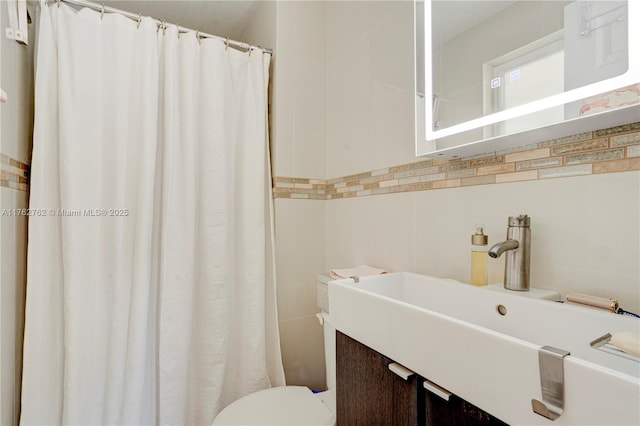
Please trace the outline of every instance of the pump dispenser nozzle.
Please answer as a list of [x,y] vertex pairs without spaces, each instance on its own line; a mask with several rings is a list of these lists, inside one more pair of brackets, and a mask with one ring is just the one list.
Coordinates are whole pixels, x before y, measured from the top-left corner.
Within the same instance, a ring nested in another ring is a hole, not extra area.
[[488,236],[484,234],[484,225],[482,224],[476,224],[475,227],[475,234],[472,235],[471,240],[472,244],[475,245],[480,245],[480,246],[489,244],[488,243]]

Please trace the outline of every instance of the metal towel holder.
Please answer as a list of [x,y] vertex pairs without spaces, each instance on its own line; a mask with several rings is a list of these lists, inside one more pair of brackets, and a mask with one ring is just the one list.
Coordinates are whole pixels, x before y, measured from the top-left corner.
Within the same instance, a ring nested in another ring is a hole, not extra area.
[[590,343],[590,346],[595,349],[627,359],[637,362],[640,362],[640,357],[635,355],[626,353],[623,351],[617,348],[610,343],[612,336],[609,332],[595,340]]
[[549,346],[543,346],[538,350],[539,359],[540,379],[542,394],[542,401],[535,399],[531,400],[533,412],[553,421],[562,415],[564,407],[564,379],[563,358],[571,353],[568,351]]

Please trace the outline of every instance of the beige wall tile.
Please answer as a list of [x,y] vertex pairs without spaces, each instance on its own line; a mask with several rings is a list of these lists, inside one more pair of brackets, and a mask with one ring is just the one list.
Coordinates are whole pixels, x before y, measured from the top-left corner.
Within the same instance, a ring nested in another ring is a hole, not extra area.
[[[326,155],[325,143],[326,139],[326,71],[324,26],[324,2],[275,2],[275,22],[269,24],[276,27],[275,50],[272,84],[272,123],[273,169],[275,174],[287,176],[324,177],[326,173],[325,161]],[[266,12],[263,20],[274,19]]]
[[290,182],[277,182],[276,185],[277,185],[276,187],[277,189],[284,188],[294,188],[295,186],[295,184]]
[[390,193],[390,189],[388,187],[386,188],[380,188],[372,189],[372,195],[381,195]]
[[313,185],[309,183],[296,183],[295,185],[294,183],[294,188],[311,189],[313,188]]
[[297,200],[292,199],[276,199],[275,204],[277,288],[278,298],[279,319],[284,320],[316,313],[315,300],[315,276],[325,270],[325,244],[326,204],[322,201]]
[[459,170],[466,169],[470,167],[470,165],[469,161],[451,161],[451,162],[443,164],[439,166],[441,172],[449,172]]
[[516,163],[516,170],[518,171],[548,167],[555,166],[562,166],[562,157],[552,157],[550,158],[545,158],[534,160],[529,160]]
[[436,174],[432,174],[421,176],[420,179],[421,182],[427,182],[440,180],[444,180],[445,178],[445,174],[443,173],[438,173]]
[[551,154],[555,156],[594,150],[599,149],[604,149],[608,147],[608,138],[603,138],[599,139],[572,143],[555,146],[551,148]]
[[534,144],[530,144],[522,146],[512,147],[505,149],[497,151],[496,154],[500,155],[504,155],[512,153],[516,153],[526,151],[531,151],[537,149],[539,145],[538,143],[532,143]]
[[420,181],[420,178],[416,176],[412,176],[414,177],[410,177],[401,179],[398,181],[400,185],[404,185],[414,183],[416,183]]
[[413,183],[405,185],[401,185],[399,188],[399,191],[419,191],[432,189],[432,183],[430,182],[423,182],[419,183]]
[[463,178],[461,180],[461,185],[463,186],[478,185],[483,185],[495,183],[495,175],[486,175],[484,176],[479,176],[475,177]]
[[640,170],[640,158],[631,158],[622,160],[602,162],[593,164],[593,174],[602,173],[607,173],[622,172],[636,170]]
[[454,179],[459,178],[476,176],[477,175],[477,171],[474,167],[473,169],[467,169],[459,170],[448,172],[446,174],[446,178],[449,179]]
[[408,270],[414,266],[412,261],[414,254],[411,248],[415,226],[415,218],[410,213],[413,209],[413,192],[403,192],[388,195],[336,200],[327,203],[327,241],[331,241],[331,249],[327,251],[327,269],[347,267],[367,264],[391,270]]
[[571,155],[567,155],[565,158],[565,164],[569,165],[585,163],[589,163],[608,160],[619,159],[624,157],[624,148],[618,148],[609,150],[597,151],[588,153]]
[[394,186],[398,185],[398,180],[396,179],[391,179],[393,180],[388,180],[379,182],[379,186],[382,188],[387,187]]
[[412,25],[406,24],[413,22],[413,6],[411,2],[369,2],[326,2],[327,56],[327,176],[345,175],[360,170],[382,169],[389,166],[413,162],[415,158],[413,139],[413,49],[398,49],[398,46],[413,45]]
[[[402,223],[403,217],[414,216],[419,218],[415,231],[416,272],[439,277],[447,277],[468,282],[470,269],[469,238],[475,223],[483,223],[491,245],[504,239],[507,217],[527,212],[532,219],[531,285],[537,287],[554,288],[564,296],[568,290],[614,297],[639,310],[638,279],[640,272],[640,222],[640,172],[586,176],[572,179],[560,179],[519,182],[508,185],[490,185],[458,188],[444,191],[415,192],[416,210],[397,218],[395,223]],[[489,259],[489,281],[493,283],[503,282],[504,259]],[[333,243],[328,240],[328,250],[332,250]]]
[[538,178],[538,170],[529,170],[527,171],[518,172],[512,173],[507,173],[496,175],[496,183],[501,183],[521,181],[530,180],[534,180]]
[[[2,263],[0,270],[2,286],[0,288],[0,323],[2,327],[0,331],[0,372],[2,376],[1,408],[3,419],[12,418],[10,424],[16,424],[16,417],[17,413],[14,402],[15,394],[20,388],[19,377],[15,371],[16,365],[20,365],[22,354],[22,336],[24,328],[24,303],[26,284],[27,227],[28,221],[27,216],[4,216],[0,218],[0,230],[2,237],[0,241],[0,259]],[[28,205],[28,193],[2,187],[0,191],[0,205],[2,209],[26,209]]]
[[515,171],[515,163],[507,163],[505,164],[497,165],[480,167],[477,169],[477,173],[480,177],[480,175],[496,174],[503,173],[507,173]]
[[431,184],[432,189],[454,188],[455,187],[461,186],[461,179],[446,179],[448,180],[436,181],[432,182],[432,186]]
[[[372,79],[389,87],[394,87],[405,93],[413,93],[414,60],[413,55],[408,55],[406,49],[398,49],[399,44],[412,44],[414,40],[413,27],[405,24],[413,20],[413,3],[408,1],[401,1],[397,2],[378,2],[381,9],[378,22],[373,21],[368,35],[372,49],[376,49],[385,54],[373,55],[371,64],[372,74]],[[400,121],[409,122],[406,118],[414,116],[412,113]]]
[[376,176],[388,174],[389,173],[389,169],[387,168],[383,168],[385,169],[380,169],[372,171],[372,176]]
[[[370,159],[372,147],[369,142],[373,139],[371,132],[371,71],[369,67],[370,57],[368,40],[360,38],[358,44],[348,46],[349,51],[333,60],[329,60],[327,64],[327,146],[327,176],[337,176],[344,175],[368,168],[374,170],[388,165],[374,166]],[[327,2],[327,9],[332,8],[333,2]],[[334,47],[328,43],[327,47],[330,52]],[[332,24],[327,20],[327,26]]]
[[393,177],[397,179],[400,179],[415,176],[416,174],[416,170],[408,170],[406,171],[398,172],[393,174]]
[[640,122],[637,122],[628,124],[600,130],[593,133],[597,137],[611,135],[628,132],[636,131],[640,131]]
[[323,329],[314,315],[279,321],[281,341],[281,348],[287,385],[293,385],[306,386],[312,389],[326,389],[326,379],[324,357],[324,342]]
[[573,142],[584,141],[592,139],[593,135],[593,132],[587,132],[574,135],[558,138],[545,141],[539,143],[539,147],[551,146],[568,143]]
[[508,154],[505,157],[505,162],[521,162],[529,160],[541,159],[550,156],[550,148],[541,148],[538,149],[516,153]]
[[640,156],[640,145],[634,145],[636,146],[631,146],[627,147],[627,157],[636,157]]
[[17,415],[13,401],[14,401],[14,390],[16,386],[14,366],[12,365],[3,372],[1,376],[0,400],[2,403],[1,415],[0,420],[3,425],[16,425],[17,421],[14,420]]
[[481,158],[471,159],[469,162],[471,167],[485,166],[490,165],[504,163],[506,156],[504,155],[497,155],[495,156],[485,157]]
[[[410,141],[414,140],[413,105],[414,98],[412,91],[396,87],[397,81],[392,85],[381,80],[377,80],[375,75],[381,70],[372,67],[370,123],[370,133],[373,138],[365,143],[363,155],[370,157],[371,163],[365,169],[377,165],[381,166],[392,165],[415,161],[415,147]],[[383,56],[371,54],[372,61],[376,61]],[[387,34],[387,39],[395,39]],[[395,67],[398,64],[388,63]],[[406,68],[411,71],[412,66]]]
[[539,170],[538,173],[540,179],[551,178],[566,177],[570,176],[587,175],[592,173],[592,164],[584,164],[582,165],[561,167],[557,167],[542,169]]
[[640,131],[635,133],[627,134],[615,136],[611,136],[611,147],[616,147],[620,146],[631,145],[640,143]]

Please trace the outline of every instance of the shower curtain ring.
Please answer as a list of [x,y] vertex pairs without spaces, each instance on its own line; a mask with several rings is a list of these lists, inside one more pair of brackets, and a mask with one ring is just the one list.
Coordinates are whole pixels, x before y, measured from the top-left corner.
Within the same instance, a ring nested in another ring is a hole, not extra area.
[[57,5],[58,9],[60,6],[61,0],[56,0]]
[[196,32],[196,39],[200,45],[201,42],[200,36],[200,32],[198,29]]
[[102,20],[103,18],[105,9],[104,2],[102,2],[101,5],[101,12],[100,19]]
[[227,50],[229,46],[229,37],[226,37],[225,44],[225,50]]
[[141,13],[140,12],[138,17],[137,24],[137,28],[140,28],[141,23],[142,19]]

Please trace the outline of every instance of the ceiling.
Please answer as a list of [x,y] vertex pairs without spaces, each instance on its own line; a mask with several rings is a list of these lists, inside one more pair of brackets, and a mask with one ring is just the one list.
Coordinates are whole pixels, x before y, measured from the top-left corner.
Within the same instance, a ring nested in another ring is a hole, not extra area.
[[[250,23],[260,0],[105,0],[103,4],[134,13],[139,13],[185,27],[204,32],[241,41],[243,35]],[[433,43],[437,46],[447,41],[499,11],[512,4],[516,0],[439,0],[433,2]],[[98,4],[102,0],[92,0]]]
[[[104,4],[113,7],[133,13],[138,13],[171,23],[203,32],[240,41],[245,31],[251,22],[258,0],[136,0],[104,0]],[[93,0],[100,4],[102,0]]]

